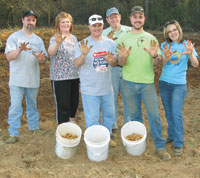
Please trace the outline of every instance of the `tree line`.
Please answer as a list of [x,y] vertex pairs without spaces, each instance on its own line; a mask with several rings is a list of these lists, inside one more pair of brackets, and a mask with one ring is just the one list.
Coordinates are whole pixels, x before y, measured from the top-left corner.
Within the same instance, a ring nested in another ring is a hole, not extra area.
[[55,17],[59,12],[64,11],[70,13],[73,17],[75,24],[87,24],[89,16],[96,13],[102,15],[105,20],[106,9],[113,7],[117,7],[122,15],[122,24],[130,25],[129,17],[130,11],[133,6],[138,5],[143,6],[145,10],[145,15],[147,19],[145,25],[147,29],[157,30],[161,30],[165,22],[172,20],[176,20],[180,23],[184,30],[193,31],[198,31],[200,28],[200,20],[199,22],[200,14],[200,0],[0,0],[0,9],[1,7],[0,16],[0,28],[6,28],[20,26],[23,12],[27,10],[33,10],[39,15],[37,26],[54,26]]

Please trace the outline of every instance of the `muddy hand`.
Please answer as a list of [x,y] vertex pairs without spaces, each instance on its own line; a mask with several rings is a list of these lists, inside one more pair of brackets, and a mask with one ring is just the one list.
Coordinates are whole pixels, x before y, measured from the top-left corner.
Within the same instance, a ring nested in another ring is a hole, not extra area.
[[37,53],[31,53],[39,60],[37,61],[44,62],[46,58],[46,57],[42,52],[41,50],[40,53],[36,54]]
[[62,34],[56,33],[58,34],[54,34],[56,35],[54,36],[57,43],[59,44],[63,42],[66,38],[66,36],[64,37],[62,37]]
[[132,48],[133,47],[129,47],[127,50],[124,44],[123,42],[122,44],[118,44],[117,47],[117,52],[119,56],[125,59],[127,59],[127,58],[129,55]]
[[85,43],[83,39],[80,43],[79,47],[83,55],[87,55],[93,46],[92,44],[89,48],[88,45],[88,41],[87,39]]
[[186,49],[186,51],[180,54],[184,54],[191,55],[193,51],[193,49],[195,45],[195,42],[193,45],[190,40],[187,40],[187,45],[184,41],[184,45]]
[[177,52],[175,51],[172,52],[171,49],[171,42],[169,45],[169,49],[167,43],[165,43],[163,47],[164,49],[163,50],[161,49],[165,57],[169,58],[170,57],[174,54]]
[[108,38],[113,40],[114,42],[117,38],[116,36],[114,39],[113,34],[114,36],[114,31],[110,31],[108,35],[107,36]]
[[26,46],[30,43],[29,42],[25,43],[24,41],[23,44],[22,42],[20,48],[19,46],[20,50],[31,50],[33,48],[29,48]]
[[151,40],[150,43],[150,48],[148,49],[144,48],[144,49],[149,55],[153,57],[157,56],[158,52],[157,54],[158,49],[157,42],[155,40]]
[[107,54],[105,58],[105,59],[109,64],[112,63],[112,62],[114,58],[114,54],[111,52],[107,52]]

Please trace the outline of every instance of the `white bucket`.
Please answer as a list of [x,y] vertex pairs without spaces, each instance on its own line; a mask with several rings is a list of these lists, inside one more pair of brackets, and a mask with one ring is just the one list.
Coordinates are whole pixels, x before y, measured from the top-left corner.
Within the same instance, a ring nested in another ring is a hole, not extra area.
[[[123,126],[121,130],[121,135],[122,141],[125,147],[127,152],[132,155],[136,155],[136,156],[140,155],[144,153],[146,148],[146,140],[147,134],[146,127],[142,123],[135,121],[131,121],[123,125]],[[130,141],[126,139],[126,136],[131,135],[133,133],[140,134],[144,136],[139,140],[135,141]]]
[[[59,125],[58,126],[56,132],[56,142],[55,151],[58,157],[62,158],[63,159],[68,159],[75,155],[77,150],[78,145],[80,142],[81,137],[82,133],[82,132],[81,128],[77,125],[76,124],[67,122],[68,123],[63,123]],[[68,133],[78,136],[76,139],[68,139],[61,137],[64,136]]]
[[110,138],[110,134],[109,130],[105,127],[101,125],[94,125],[92,126],[87,128],[84,134],[84,140],[86,144],[88,158],[93,161],[99,162],[98,161],[106,160],[108,156],[109,144]]

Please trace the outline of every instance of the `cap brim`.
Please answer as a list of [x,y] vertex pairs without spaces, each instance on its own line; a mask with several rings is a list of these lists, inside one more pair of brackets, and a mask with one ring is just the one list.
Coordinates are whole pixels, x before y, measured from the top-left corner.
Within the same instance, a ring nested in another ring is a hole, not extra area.
[[102,24],[103,24],[105,23],[101,22],[97,21],[99,22],[90,22],[89,25],[99,24],[97,23]]
[[139,13],[144,14],[144,12],[138,11],[133,11],[135,12],[131,12],[131,15],[135,13]]

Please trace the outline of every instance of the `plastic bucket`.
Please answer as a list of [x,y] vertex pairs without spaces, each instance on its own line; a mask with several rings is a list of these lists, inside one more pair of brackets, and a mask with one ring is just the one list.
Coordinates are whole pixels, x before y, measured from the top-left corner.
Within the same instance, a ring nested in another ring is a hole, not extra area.
[[[144,153],[146,148],[146,140],[147,134],[146,127],[142,123],[135,121],[131,121],[123,125],[123,126],[121,130],[121,135],[122,141],[125,147],[127,152],[132,155],[136,155],[136,156],[140,155]],[[135,141],[130,141],[126,139],[126,136],[131,135],[133,133],[140,134],[144,136],[139,140]]]
[[[56,132],[56,142],[55,151],[58,157],[62,158],[63,159],[68,159],[75,155],[77,150],[78,145],[80,142],[81,137],[82,133],[82,132],[81,128],[77,125],[76,124],[67,122],[68,123],[63,123],[59,125],[58,126]],[[76,135],[79,136],[75,139],[68,139],[61,137],[64,136],[68,133],[69,133],[73,135]]]
[[110,134],[109,130],[105,127],[101,125],[94,125],[92,126],[87,128],[84,134],[84,140],[86,144],[88,158],[93,161],[99,162],[100,161],[106,160],[108,156],[109,144],[110,138]]

